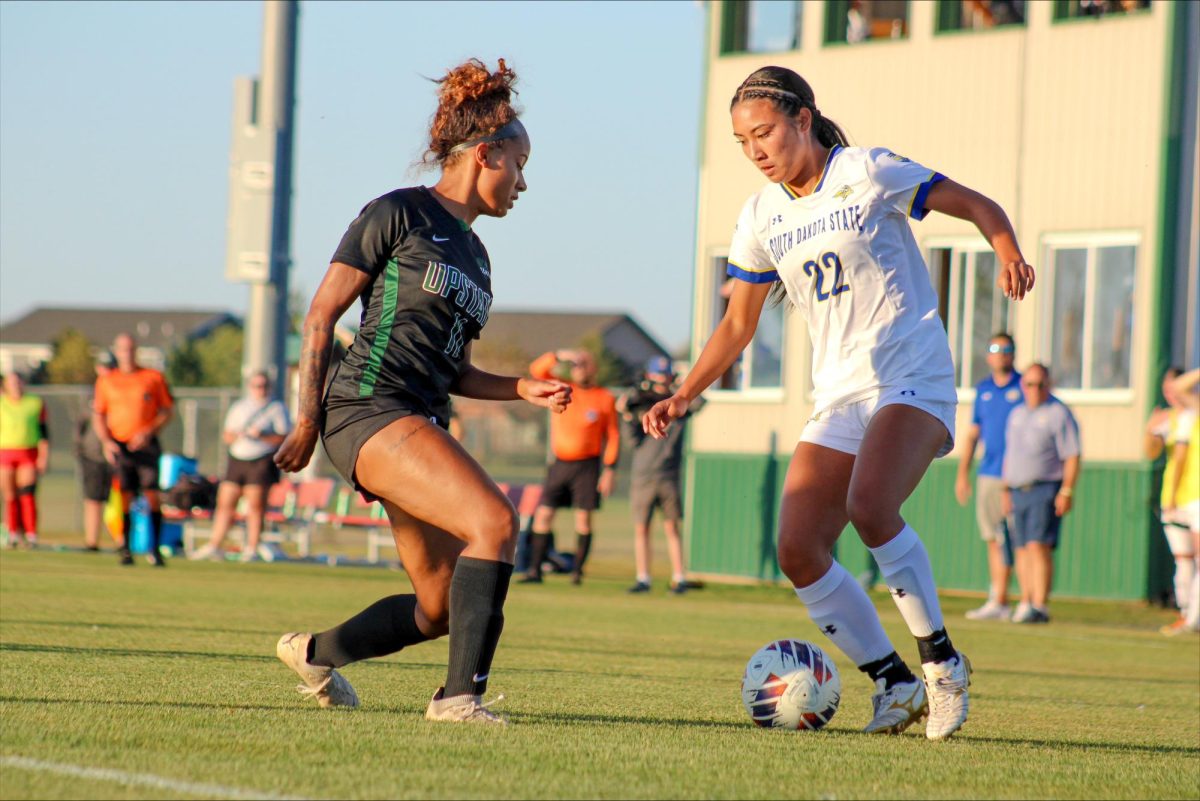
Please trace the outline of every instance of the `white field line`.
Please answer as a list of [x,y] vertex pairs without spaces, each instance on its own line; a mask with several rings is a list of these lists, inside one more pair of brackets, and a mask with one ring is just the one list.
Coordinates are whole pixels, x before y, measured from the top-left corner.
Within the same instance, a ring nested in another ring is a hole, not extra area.
[[19,756],[2,756],[0,760],[0,766],[112,782],[127,786],[138,785],[155,789],[194,796],[234,799],[264,799],[268,801],[291,801],[295,797],[282,796],[251,790],[212,784],[197,783],[172,779],[151,774],[135,773],[112,769],[81,766],[43,761]]

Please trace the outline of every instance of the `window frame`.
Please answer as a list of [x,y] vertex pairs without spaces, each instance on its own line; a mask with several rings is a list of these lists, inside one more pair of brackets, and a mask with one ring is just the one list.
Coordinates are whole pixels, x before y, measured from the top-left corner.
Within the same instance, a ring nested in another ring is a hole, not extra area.
[[[1136,320],[1138,316],[1137,290],[1144,244],[1142,233],[1135,229],[1114,229],[1101,231],[1071,231],[1044,233],[1039,240],[1040,263],[1044,268],[1038,271],[1034,291],[1036,301],[1037,333],[1035,340],[1035,361],[1049,361],[1053,352],[1054,285],[1052,277],[1056,262],[1051,259],[1051,251],[1063,249],[1084,249],[1087,253],[1086,259],[1082,365],[1084,378],[1091,378],[1096,290],[1094,275],[1097,268],[1096,250],[1106,247],[1134,247],[1134,265],[1133,319],[1131,326],[1129,386],[1122,388],[1061,388],[1054,386],[1051,391],[1064,402],[1081,405],[1128,405],[1134,403],[1141,367]],[[1050,363],[1052,382],[1054,377],[1054,365]]]
[[1138,18],[1143,14],[1152,12],[1154,8],[1154,0],[1149,0],[1149,4],[1145,8],[1137,9],[1131,12],[1111,13],[1096,15],[1071,15],[1069,11],[1070,5],[1075,0],[1052,0],[1051,17],[1051,24],[1055,25],[1064,23],[1087,22],[1099,22],[1103,20]]
[[[969,35],[989,34],[999,31],[1028,30],[1028,13],[1029,9],[1028,0],[1025,7],[1025,17],[1021,23],[1009,23],[988,28],[966,28],[962,26],[962,0],[936,0],[933,32],[935,36],[960,34]],[[957,27],[947,26],[951,19],[957,19]]]
[[874,38],[870,37],[860,42],[851,43],[847,40],[848,26],[847,13],[849,9],[850,0],[824,0],[824,23],[821,43],[823,47],[858,46],[889,42],[903,42],[912,41],[912,0],[905,0],[905,34],[897,38],[885,37]]
[[[994,253],[988,242],[980,236],[966,237],[930,237],[922,241],[922,256],[940,306],[942,299],[939,290],[939,282],[933,274],[930,255],[933,250],[951,250],[950,296],[945,300],[948,313],[955,313],[967,287],[953,280],[955,270],[954,261],[958,254],[970,254],[971,258],[966,271],[966,280],[970,285],[972,292],[968,297],[972,297],[975,284],[974,255],[983,252]],[[961,319],[956,320],[942,319],[957,374],[960,366],[958,348],[962,347],[962,332],[968,328]],[[984,358],[972,352],[969,363],[962,365],[963,380],[969,383],[959,384],[956,377],[956,389],[960,402],[973,402],[975,395],[975,384],[970,382],[969,365],[973,365],[976,358]],[[1006,330],[1015,337],[1017,304],[1009,301]],[[969,310],[973,322],[974,305],[963,302],[963,310]]]
[[751,55],[756,56],[797,52],[801,50],[803,30],[805,19],[806,0],[787,0],[793,3],[795,11],[795,47],[781,50],[749,50],[750,31],[749,24],[750,0],[724,0],[721,7],[719,45],[718,57]]
[[[757,387],[741,386],[737,388],[724,388],[720,387],[721,376],[704,392],[710,399],[725,402],[748,403],[781,403],[786,399],[788,359],[788,313],[784,307],[781,322],[780,362],[780,384],[776,387]],[[714,282],[710,292],[710,323],[704,341],[711,337],[724,314],[724,300],[719,293],[725,280],[713,269]],[[753,354],[753,338],[741,354],[742,363],[740,384],[748,383]],[[719,260],[728,266],[728,253],[725,249],[711,252],[707,261],[711,270]],[[760,333],[756,328],[755,338]]]

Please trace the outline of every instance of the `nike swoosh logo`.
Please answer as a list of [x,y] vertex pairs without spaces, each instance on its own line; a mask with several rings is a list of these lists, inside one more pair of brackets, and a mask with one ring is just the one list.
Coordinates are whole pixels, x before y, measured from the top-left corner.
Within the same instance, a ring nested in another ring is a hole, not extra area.
[[487,680],[490,674],[485,674],[482,676],[475,674],[471,680],[476,683],[483,682]]
[[434,235],[431,240],[436,243],[449,241],[449,237],[441,237]]

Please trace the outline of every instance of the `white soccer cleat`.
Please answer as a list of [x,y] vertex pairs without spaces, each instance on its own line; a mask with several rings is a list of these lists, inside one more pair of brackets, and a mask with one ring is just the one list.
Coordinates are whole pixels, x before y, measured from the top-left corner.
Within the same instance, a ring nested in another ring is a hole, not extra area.
[[300,676],[304,683],[298,686],[297,690],[303,695],[314,696],[322,708],[329,708],[338,706],[355,707],[359,706],[359,700],[353,688],[343,676],[331,667],[313,665],[307,662],[308,644],[313,635],[306,633],[289,633],[283,635],[277,643],[277,656]]
[[930,706],[926,735],[929,740],[939,740],[947,738],[960,729],[967,719],[969,703],[967,689],[970,683],[971,666],[969,660],[961,652],[948,661],[923,664]]
[[874,717],[863,730],[866,733],[899,734],[922,718],[928,711],[925,686],[920,680],[895,683],[889,689],[885,685],[885,679],[876,679],[877,690],[872,697]]
[[505,696],[501,695],[492,701],[481,704],[481,697],[477,695],[461,695],[448,698],[444,698],[444,688],[439,688],[432,698],[425,714],[426,720],[435,721],[465,723],[480,723],[502,725],[507,725],[507,719],[491,711],[488,707],[502,700]]
[[1009,620],[1013,611],[1006,604],[1002,604],[989,600],[979,608],[970,610],[965,613],[966,618],[972,620]]

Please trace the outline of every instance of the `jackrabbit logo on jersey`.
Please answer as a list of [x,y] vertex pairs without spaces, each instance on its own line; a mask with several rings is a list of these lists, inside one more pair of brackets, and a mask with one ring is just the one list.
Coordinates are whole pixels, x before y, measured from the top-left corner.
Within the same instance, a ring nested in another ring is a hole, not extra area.
[[454,303],[482,327],[486,324],[492,301],[492,296],[481,288],[459,268],[439,262],[429,261],[422,287],[424,291],[446,298],[450,296],[451,292],[456,292],[453,298]]

